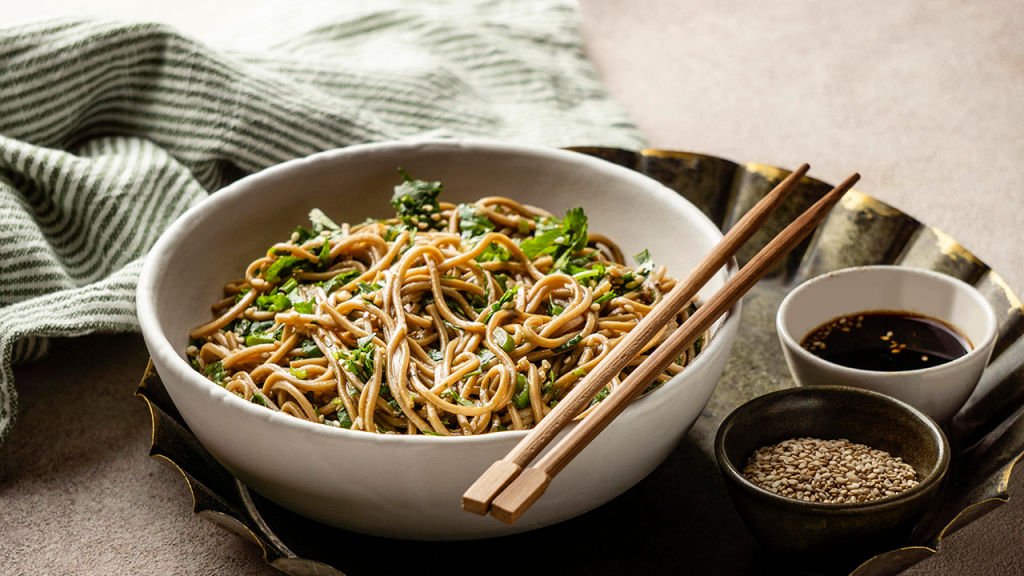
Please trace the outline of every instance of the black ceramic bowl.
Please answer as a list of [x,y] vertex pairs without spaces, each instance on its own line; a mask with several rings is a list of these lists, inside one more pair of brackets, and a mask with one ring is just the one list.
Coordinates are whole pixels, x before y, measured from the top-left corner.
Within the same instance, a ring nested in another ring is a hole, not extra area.
[[[793,388],[764,395],[741,406],[727,417],[719,429],[715,442],[715,453],[730,496],[740,516],[758,541],[782,563],[802,572],[816,574],[847,573],[875,554],[899,547],[908,537],[939,487],[949,465],[949,447],[946,437],[936,423],[923,413],[905,403],[884,395],[864,390],[837,386],[814,386]],[[741,473],[752,453],[762,447],[801,436],[830,440],[845,439],[887,452],[913,466],[917,473],[918,485],[896,495],[869,502],[829,504],[801,501],[778,495],[757,486],[744,478]]]

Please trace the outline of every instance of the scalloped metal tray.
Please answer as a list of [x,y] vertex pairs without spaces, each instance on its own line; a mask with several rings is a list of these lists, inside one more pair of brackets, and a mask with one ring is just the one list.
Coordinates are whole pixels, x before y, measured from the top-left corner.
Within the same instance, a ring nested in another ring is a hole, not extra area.
[[[999,335],[992,361],[975,393],[946,429],[954,452],[950,474],[939,498],[906,543],[893,542],[893,551],[870,558],[852,573],[857,576],[894,575],[938,552],[942,538],[1005,503],[1011,468],[1024,452],[1024,313],[1021,302],[997,274],[945,234],[863,193],[851,191],[814,233],[745,297],[740,333],[728,365],[712,399],[684,441],[660,468],[626,493],[592,512],[552,527],[498,539],[451,543],[397,541],[350,533],[307,520],[277,506],[248,489],[217,463],[190,433],[150,364],[137,393],[149,403],[153,421],[153,442],[150,455],[182,473],[191,488],[196,514],[260,546],[268,563],[290,575],[325,574],[450,573],[452,560],[486,558],[545,572],[593,573],[638,573],[685,569],[699,574],[786,573],[772,563],[744,527],[727,496],[713,454],[713,440],[719,424],[735,407],[757,396],[794,385],[783,360],[774,327],[775,312],[784,296],[800,282],[820,274],[851,266],[886,263],[935,270],[974,284],[992,303],[999,319]],[[602,148],[574,149],[640,171],[682,194],[725,230],[789,173],[783,169],[690,153],[654,150],[632,151]],[[788,200],[737,256],[742,264],[832,186],[806,177]]]

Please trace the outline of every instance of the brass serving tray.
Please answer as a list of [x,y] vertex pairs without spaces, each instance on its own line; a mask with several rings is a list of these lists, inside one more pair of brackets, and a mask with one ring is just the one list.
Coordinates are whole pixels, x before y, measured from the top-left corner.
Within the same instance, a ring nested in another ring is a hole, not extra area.
[[[852,190],[816,230],[745,297],[740,330],[730,360],[714,395],[693,428],[665,463],[632,489],[602,507],[561,524],[523,534],[473,542],[439,543],[399,541],[356,534],[318,524],[281,508],[250,491],[211,457],[187,428],[150,363],[137,394],[148,401],[154,423],[151,456],[183,474],[192,491],[196,514],[260,546],[268,563],[290,575],[325,574],[447,573],[463,559],[488,558],[554,573],[641,573],[681,569],[697,574],[785,573],[785,569],[773,565],[741,522],[729,500],[714,457],[713,440],[720,422],[737,406],[757,396],[794,385],[783,360],[774,325],[775,312],[784,296],[802,281],[829,271],[858,265],[891,264],[939,271],[973,284],[989,299],[999,318],[999,335],[991,362],[976,392],[946,429],[954,453],[950,473],[939,498],[904,546],[869,559],[852,573],[857,576],[894,575],[938,552],[943,538],[1006,502],[1010,471],[1024,449],[1024,307],[1000,276],[945,234],[865,194]],[[631,151],[603,148],[575,149],[644,173],[682,194],[725,230],[790,172],[758,164],[741,164],[701,154],[655,150]],[[787,201],[737,256],[741,265],[832,186],[806,177]]]

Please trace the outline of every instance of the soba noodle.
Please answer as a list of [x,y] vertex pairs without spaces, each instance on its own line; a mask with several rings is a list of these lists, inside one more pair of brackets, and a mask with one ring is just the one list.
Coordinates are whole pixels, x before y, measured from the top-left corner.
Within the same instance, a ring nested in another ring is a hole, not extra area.
[[[626,266],[619,248],[608,238],[588,232],[584,210],[575,207],[560,219],[543,210],[501,197],[487,197],[469,205],[438,202],[441,183],[416,180],[403,171],[404,182],[395,188],[396,219],[337,225],[318,209],[311,212],[312,230],[301,227],[247,267],[244,276],[224,286],[225,298],[212,306],[214,320],[191,330],[187,357],[209,379],[244,399],[304,420],[369,432],[457,436],[531,428],[644,317],[676,281],[652,263],[646,251],[636,256],[636,268]],[[694,309],[693,304],[595,398],[585,415],[623,381],[628,373]],[[693,360],[707,339],[707,333],[652,384],[650,390],[671,378]]]

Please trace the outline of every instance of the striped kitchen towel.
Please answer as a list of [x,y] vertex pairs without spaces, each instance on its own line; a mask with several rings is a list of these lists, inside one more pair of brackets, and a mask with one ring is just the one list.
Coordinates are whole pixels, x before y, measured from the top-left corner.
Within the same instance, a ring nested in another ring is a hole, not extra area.
[[362,142],[425,136],[478,136],[554,146],[594,145],[638,148],[643,142],[623,109],[611,100],[586,59],[577,28],[579,13],[571,0],[376,1],[370,2],[304,2],[299,7],[267,5],[216,46],[208,46],[164,26],[78,19],[50,21],[0,30],[0,391],[0,443],[8,436],[17,410],[11,365],[45,355],[48,337],[137,330],[134,288],[143,258],[165,227],[194,203],[247,173],[322,150]]

